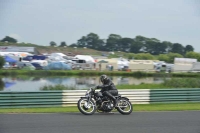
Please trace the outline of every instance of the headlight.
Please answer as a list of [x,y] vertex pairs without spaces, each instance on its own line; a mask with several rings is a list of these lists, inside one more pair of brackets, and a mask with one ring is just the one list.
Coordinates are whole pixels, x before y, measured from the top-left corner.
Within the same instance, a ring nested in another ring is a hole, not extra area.
[[87,90],[85,95],[88,95],[91,91],[91,89]]
[[91,88],[86,92],[89,93],[92,91],[92,88]]

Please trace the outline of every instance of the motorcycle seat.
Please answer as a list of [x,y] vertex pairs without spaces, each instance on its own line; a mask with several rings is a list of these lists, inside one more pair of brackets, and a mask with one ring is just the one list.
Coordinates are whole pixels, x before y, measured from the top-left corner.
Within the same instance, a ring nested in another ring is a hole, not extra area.
[[114,97],[120,97],[122,95],[118,94],[118,95]]

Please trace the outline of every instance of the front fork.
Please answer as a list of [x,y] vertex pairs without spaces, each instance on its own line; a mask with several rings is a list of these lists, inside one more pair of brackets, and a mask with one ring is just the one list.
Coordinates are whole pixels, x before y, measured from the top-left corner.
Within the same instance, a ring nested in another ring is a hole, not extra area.
[[87,106],[88,106],[91,99],[90,95],[87,99]]
[[[87,101],[85,105],[86,106],[88,107],[89,106],[89,102],[92,100],[91,96],[86,96],[88,97],[80,97],[83,98],[87,98]],[[97,104],[93,105],[91,106],[97,106],[95,105]]]

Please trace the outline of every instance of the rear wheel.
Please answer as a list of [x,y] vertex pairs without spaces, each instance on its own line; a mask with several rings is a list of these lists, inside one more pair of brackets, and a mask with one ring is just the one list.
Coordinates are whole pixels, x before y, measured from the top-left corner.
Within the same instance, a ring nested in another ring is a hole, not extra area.
[[119,112],[124,115],[128,115],[132,113],[133,109],[131,102],[127,99],[125,98],[121,98],[118,100],[118,104],[117,108],[118,112]]
[[91,115],[95,113],[96,111],[96,106],[94,102],[93,100],[92,102],[92,100],[88,102],[87,98],[82,98],[78,101],[77,105],[80,112],[86,115]]

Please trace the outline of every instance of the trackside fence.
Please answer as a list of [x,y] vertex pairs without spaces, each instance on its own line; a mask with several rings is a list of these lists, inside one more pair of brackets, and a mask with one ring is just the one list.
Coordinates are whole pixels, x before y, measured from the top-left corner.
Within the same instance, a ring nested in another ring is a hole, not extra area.
[[150,90],[150,103],[174,103],[191,102],[200,102],[200,89],[198,88],[194,89],[194,88],[190,89],[167,89],[161,90],[163,89],[159,90]]
[[[0,92],[0,108],[4,108],[35,107],[53,107],[72,106],[76,106],[77,102],[78,101],[80,97],[85,95],[86,90],[65,90],[63,91],[48,91],[26,92]],[[127,89],[119,90],[119,94],[120,94],[125,97],[129,98],[132,104],[142,104],[163,103],[171,103],[192,102],[200,102],[200,88],[195,89],[194,88],[190,89],[152,89],[154,90],[146,89]]]

